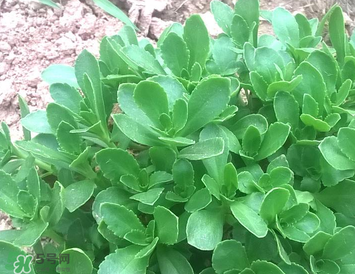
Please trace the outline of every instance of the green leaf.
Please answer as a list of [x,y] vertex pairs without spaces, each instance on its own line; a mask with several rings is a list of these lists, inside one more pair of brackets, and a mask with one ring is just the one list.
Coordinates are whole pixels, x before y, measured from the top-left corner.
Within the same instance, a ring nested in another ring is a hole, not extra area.
[[311,238],[310,238],[308,242],[307,241],[303,247],[303,250],[309,255],[316,255],[323,251],[325,245],[329,240],[329,239],[333,236],[324,232],[320,231]]
[[16,245],[21,246],[27,246],[29,247],[34,245],[41,237],[44,232],[47,228],[48,227],[48,223],[41,220],[37,220],[32,222],[25,228],[20,230],[21,234],[17,236],[13,243]]
[[339,89],[337,94],[336,99],[335,105],[337,106],[341,105],[345,101],[349,94],[350,90],[352,86],[352,81],[349,79],[345,80]]
[[268,231],[268,229],[267,225],[261,217],[252,209],[250,207],[239,201],[235,201],[235,202],[231,204],[231,209],[233,216],[237,219],[239,223],[243,226],[250,232],[259,238],[263,238],[267,235]]
[[287,125],[279,122],[275,122],[277,123],[272,124],[269,128],[265,135],[260,148],[258,152],[258,154],[255,158],[256,160],[260,160],[268,157],[275,153],[275,152],[283,146],[287,139],[290,131],[290,126]]
[[171,31],[164,40],[162,44],[160,50],[161,48],[162,57],[165,63],[175,76],[180,76],[183,69],[187,70],[189,62],[190,57],[190,53],[184,40],[177,34]]
[[107,148],[109,149],[104,149],[100,151],[96,155],[96,160],[99,166],[105,177],[116,182],[118,182],[122,175],[130,174],[138,177],[139,171],[139,166],[137,162],[133,156],[127,151],[117,148]]
[[226,273],[226,271],[234,269],[241,271],[250,266],[245,249],[239,241],[233,240],[226,240],[219,243],[216,247],[213,253],[212,260],[212,265],[215,271],[219,274]]
[[161,65],[156,58],[152,56],[149,52],[143,49],[136,45],[131,45],[123,48],[122,49],[122,53],[135,65],[144,69],[144,72],[154,75],[158,74],[159,76],[160,74],[164,75],[166,74],[164,70]]
[[355,167],[355,162],[351,161],[349,158],[344,155],[340,148],[336,137],[334,136],[330,136],[325,138],[324,138],[320,145],[319,144],[319,148],[323,156],[328,163],[334,168],[340,170],[347,170],[354,169]]
[[299,34],[300,38],[305,38],[303,37],[311,36],[312,34],[311,24],[310,23],[307,18],[303,15],[298,13],[298,14],[295,15],[295,18],[297,22],[299,30]]
[[17,202],[17,196],[19,192],[19,190],[16,185],[16,183],[8,173],[7,175],[4,171],[0,170],[0,179],[2,192],[1,190],[0,195],[0,209],[10,215],[14,217],[21,218],[25,216],[25,214]]
[[151,147],[149,150],[149,154],[152,162],[155,167],[156,167],[156,170],[160,170],[168,172],[170,172],[174,163],[176,159],[176,153],[170,148],[166,147],[162,147],[154,146],[156,147]]
[[249,126],[245,132],[242,142],[243,151],[249,155],[249,156],[253,156],[256,154],[260,147],[261,143],[261,136],[259,131],[256,127],[252,126]]
[[75,74],[79,85],[82,91],[88,99],[90,103],[90,106],[94,111],[103,126],[103,128],[107,129],[106,122],[106,115],[104,102],[101,84],[99,64],[95,57],[85,49],[78,57],[75,64]]
[[39,201],[40,201],[41,192],[40,181],[39,175],[34,167],[32,167],[29,172],[27,178],[27,188],[30,194]]
[[150,244],[145,247],[140,251],[137,253],[135,257],[138,259],[150,256],[153,252],[154,251],[157,244],[159,240],[159,239],[157,236]]
[[149,178],[149,188],[151,188],[154,186],[159,185],[165,183],[166,183],[173,180],[173,176],[169,173],[162,171],[157,171],[153,173],[152,173]]
[[164,189],[162,188],[155,188],[151,189],[146,192],[139,193],[132,196],[129,198],[138,201],[144,204],[150,205],[154,205],[155,203],[159,198]]
[[278,70],[283,69],[285,65],[282,56],[275,50],[271,48],[265,47],[260,47],[255,50],[255,55],[253,56],[252,63],[248,62],[247,61],[247,65],[250,71],[254,70],[260,74],[267,83],[271,84],[271,83],[279,80],[279,74]]
[[345,29],[344,31],[345,26],[343,14],[341,7],[337,6],[333,11],[329,19],[329,29],[330,39],[334,48],[336,51],[337,60],[338,60],[340,64],[343,64],[346,53],[345,36]]
[[298,24],[296,20],[291,13],[283,8],[279,7],[273,11],[272,22],[273,29],[276,35],[281,42],[285,44],[289,43],[290,44],[295,47],[298,47],[299,43],[299,31]]
[[239,48],[243,48],[244,44],[249,41],[250,33],[250,29],[246,20],[241,16],[237,14],[236,13],[233,17],[230,29],[230,33],[233,40]]
[[54,103],[49,103],[47,107],[46,113],[47,113],[48,122],[54,132],[56,132],[60,123],[64,121],[65,122],[71,125],[72,127],[77,128],[77,124],[70,110],[58,104]]
[[154,218],[156,222],[157,236],[159,237],[159,241],[165,244],[170,245],[175,244],[177,241],[179,232],[178,227],[178,217],[168,209],[164,207],[160,206],[157,206],[154,211]]
[[204,126],[218,116],[226,107],[229,101],[230,91],[230,82],[227,78],[215,77],[209,77],[209,78],[202,80],[197,86],[192,93],[190,98],[188,102],[188,118],[185,127],[177,134],[182,135],[187,135],[194,132]]
[[97,222],[98,223],[100,223],[102,219],[101,209],[101,205],[106,202],[115,204],[126,205],[124,206],[130,209],[133,210],[136,203],[134,201],[134,206],[132,206],[133,202],[130,199],[131,194],[124,190],[114,186],[115,187],[110,187],[98,193],[92,206],[92,212],[93,216]]
[[310,116],[317,117],[319,113],[319,106],[317,102],[312,96],[308,94],[304,94],[303,99],[302,109],[302,113],[312,115]]
[[320,163],[321,164],[322,180],[323,185],[327,186],[328,187],[333,186],[337,184],[345,179],[350,178],[355,175],[355,170],[338,170],[334,168],[322,157]]
[[42,80],[43,80],[50,85],[58,83],[65,84],[75,88],[79,88],[79,86],[75,75],[75,71],[73,67],[66,65],[57,64],[53,64],[49,66],[42,72],[41,76]]
[[137,29],[137,27],[133,24],[125,13],[108,0],[93,0],[95,4],[109,14],[123,22],[125,24],[133,28],[133,29]]
[[260,215],[266,222],[270,224],[274,222],[276,217],[279,213],[281,213],[287,202],[290,196],[290,194],[288,190],[283,188],[275,188],[268,192],[263,201],[261,205],[260,211]]
[[178,159],[174,164],[172,169],[173,175],[174,180],[176,185],[174,188],[175,191],[181,192],[187,195],[187,190],[194,186],[194,170],[192,165],[188,160],[184,159]]
[[323,78],[319,70],[318,70],[312,65],[309,62],[303,61],[295,71],[295,75],[302,75],[302,82],[293,90],[293,94],[300,105],[303,103],[304,94],[308,94],[312,96],[317,102],[319,106],[323,107],[326,93],[326,86]]
[[194,193],[189,200],[185,205],[185,210],[188,212],[193,213],[193,212],[201,210],[205,208],[212,202],[212,198],[210,192],[207,188],[202,188]]
[[161,114],[165,113],[167,114],[169,113],[168,104],[168,98],[166,93],[162,87],[158,84],[154,82],[150,81],[141,81],[136,87],[134,91],[134,99],[137,104],[145,113],[149,118],[155,125],[156,127],[161,128],[161,123],[159,118]]
[[51,195],[50,207],[47,218],[48,221],[52,226],[58,223],[62,216],[64,211],[63,192],[64,188],[63,187],[59,182],[55,182]]
[[60,7],[57,3],[51,0],[39,0],[39,2],[50,7],[59,9]]
[[227,190],[227,195],[234,195],[236,190],[237,188],[238,190],[238,176],[237,171],[235,167],[232,163],[229,163],[225,165],[224,172],[223,171],[224,186]]
[[184,32],[183,36],[190,54],[189,65],[188,67],[191,72],[193,64],[197,63],[203,68],[205,67],[205,63],[207,59],[209,52],[209,45],[210,41],[207,29],[202,19],[199,15],[193,15],[185,21]]
[[186,124],[188,117],[188,106],[185,100],[181,99],[180,99],[176,101],[173,107],[172,120],[173,127],[175,130],[177,132],[184,128]]
[[122,39],[124,44],[127,45],[139,45],[139,44],[135,30],[136,28],[133,26],[129,26],[127,23],[127,25],[120,29],[120,30],[118,33],[119,37]]
[[132,119],[133,119],[137,122],[142,125],[146,125],[153,126],[152,122],[144,112],[138,105],[135,101],[133,96],[135,88],[136,88],[136,84],[126,83],[119,85],[118,92],[118,102],[120,107],[122,111]]
[[91,197],[94,191],[95,186],[94,182],[88,180],[84,180],[82,181],[76,182],[70,185],[64,189],[63,194],[64,203],[65,207],[70,211],[68,212],[72,212],[74,211],[86,203]]
[[342,153],[344,153],[351,161],[355,161],[355,146],[353,141],[355,137],[355,129],[349,128],[341,128],[338,133],[338,145]]
[[270,230],[270,231],[273,235],[277,245],[279,255],[282,260],[287,264],[291,264],[290,258],[289,257],[284,247],[281,242],[279,237],[275,232],[274,230]]
[[[222,182],[223,178],[223,174],[224,168],[227,163],[229,152],[229,144],[233,142],[227,135],[228,133],[224,127],[218,126],[214,124],[210,124],[201,131],[200,136],[200,141],[204,141],[210,139],[223,138],[224,142],[224,147],[223,152],[219,155],[215,157],[203,160],[203,163],[207,170],[207,173],[213,177],[217,182]],[[239,154],[239,149],[238,152]]]
[[197,143],[181,150],[179,154],[179,158],[185,158],[191,160],[199,160],[206,159],[217,156],[223,153],[224,147],[224,142],[222,138],[218,137],[214,139],[208,139]]
[[79,134],[75,134],[70,132],[75,129],[72,125],[64,121],[61,121],[59,125],[56,134],[57,140],[61,148],[65,151],[69,153],[78,155],[78,154],[82,153],[82,139],[81,139]]
[[288,167],[284,167],[280,166],[275,168],[269,173],[270,175],[270,182],[273,187],[276,187],[286,185],[291,183],[293,179],[293,173]]
[[254,42],[254,46],[256,46],[259,23],[259,1],[257,0],[238,0],[236,4],[235,5],[235,14],[236,14],[242,17],[247,23],[249,28],[252,33],[251,38],[252,36],[252,41]]
[[165,143],[170,145],[179,147],[180,146],[184,147],[186,146],[195,144],[195,142],[194,140],[182,137],[172,137],[174,138],[166,137],[158,137],[160,141],[161,140],[165,142]]
[[352,194],[355,189],[355,181],[346,180],[341,182],[335,186],[326,188],[318,194],[317,193],[317,198],[326,206],[331,208],[347,216],[355,216],[355,202]]
[[320,132],[327,132],[331,129],[330,125],[323,121],[312,116],[308,114],[301,114],[300,118],[303,123],[308,126],[312,127],[316,130]]
[[33,156],[46,162],[54,165],[59,167],[68,168],[72,161],[74,160],[72,156],[63,152],[60,152],[57,150],[52,149],[44,145],[37,143],[32,140],[33,141],[20,141],[16,142],[17,146],[26,151],[30,152]]
[[284,123],[288,123],[291,127],[293,129],[297,128],[299,123],[299,105],[292,94],[285,92],[281,91],[279,92],[278,92],[274,98],[274,108],[276,117],[278,121]]
[[27,115],[23,118],[21,119],[21,123],[23,127],[32,132],[38,133],[42,133],[51,134],[53,133],[52,129],[48,122],[46,111],[41,110],[37,110],[37,111],[31,113]]
[[223,76],[232,74],[236,72],[238,68],[237,59],[237,54],[234,49],[234,45],[233,40],[226,36],[221,36],[215,40],[213,44],[212,53],[212,59],[208,60],[206,64],[206,69],[212,74],[219,74]]
[[316,262],[313,263],[311,260],[311,269],[314,271],[313,269],[316,269],[317,272],[322,273],[331,273],[333,274],[340,273],[340,269],[341,270],[338,264],[331,260],[321,259]]
[[24,190],[20,190],[18,193],[17,198],[17,202],[21,209],[25,212],[27,216],[33,217],[37,208],[38,204],[38,202],[29,192]]
[[210,4],[210,9],[213,15],[215,20],[219,26],[226,34],[230,34],[230,28],[232,23],[233,15],[233,10],[226,4],[220,1],[213,0]]
[[[30,113],[29,108],[26,101],[25,100],[20,94],[18,94],[18,98],[21,115],[21,118],[23,118],[29,114]],[[23,132],[25,141],[26,140],[31,140],[31,134],[29,130],[28,130],[24,127],[22,127]]]
[[157,145],[158,146],[162,144],[162,143],[158,138],[159,135],[154,131],[153,130],[138,123],[134,120],[126,115],[122,114],[115,114],[113,115],[112,116],[114,121],[118,127],[127,137],[136,142],[142,144],[146,145],[153,146]]
[[336,65],[336,62],[333,57],[328,55],[327,53],[317,50],[315,50],[310,54],[306,60],[308,62],[316,68],[322,75],[327,88],[328,94],[332,94],[335,90],[335,85],[338,73]]
[[140,230],[133,230],[125,234],[124,239],[136,245],[147,246],[147,237],[146,233]]
[[149,256],[141,258],[136,258],[136,254],[141,251],[142,247],[132,245],[124,248],[117,249],[115,252],[108,255],[105,259],[99,266],[98,274],[111,274],[113,270],[121,274],[133,274],[131,273],[140,274],[146,274],[146,269],[148,265],[149,260]]
[[355,247],[355,227],[351,226],[346,226],[348,227],[343,228],[333,235],[325,245],[324,247],[323,254],[322,258],[334,260],[338,260],[350,254],[354,251]]
[[74,273],[78,273],[82,272],[87,273],[92,273],[93,269],[92,261],[91,260],[88,256],[88,255],[84,253],[84,251],[78,248],[71,248],[65,250],[61,252],[61,256],[65,256],[66,255],[70,257],[69,262],[62,262],[58,265],[57,269],[58,273],[64,273],[66,272],[66,268],[70,268],[70,272]]
[[256,274],[285,274],[279,267],[272,263],[264,261],[255,261],[251,264],[251,268],[255,273]]
[[263,115],[257,114],[250,114],[246,116],[245,116],[239,120],[232,126],[232,130],[235,135],[236,135],[238,139],[242,139],[245,134],[246,131],[250,125],[254,126],[255,127],[259,130],[261,136],[267,132],[268,127],[268,123],[266,119]]
[[189,244],[201,250],[213,250],[222,239],[223,233],[223,228],[224,220],[223,216],[219,213],[215,211],[211,210],[203,210],[192,213],[188,220],[187,225],[186,231],[187,235],[187,240]]
[[140,230],[144,231],[145,229],[144,227],[134,212],[125,207],[126,206],[110,203],[103,203],[101,206],[101,212],[103,220],[107,225],[110,230],[112,230],[115,235],[122,238],[124,235],[132,230]]
[[51,85],[49,90],[51,95],[51,96],[56,103],[63,106],[67,108],[75,113],[79,113],[80,109],[80,103],[83,99],[77,89],[67,84],[56,83]]
[[162,274],[193,274],[194,272],[189,262],[181,253],[177,251],[172,248],[163,246],[164,245],[160,245],[157,250],[157,257],[159,266],[161,273]]
[[[26,271],[26,274],[35,274],[35,272],[32,264],[30,263],[33,257],[33,256],[26,253],[21,249],[13,244],[2,241],[0,241],[0,261],[2,262],[0,265],[0,272],[4,274],[10,274],[17,273],[13,271]],[[16,264],[17,267],[15,269],[14,263],[20,258],[19,262],[21,262],[21,257],[23,258],[23,265],[19,264],[21,265]]]
[[267,88],[268,90],[268,84],[264,79],[259,73],[255,71],[251,71],[250,74],[250,78],[253,88],[254,91],[258,98],[264,101],[268,99]]
[[278,265],[283,272],[285,273],[300,274],[308,274],[308,273],[304,267],[295,263],[288,264],[284,263]]
[[267,91],[268,96],[272,98],[278,91],[282,91],[289,92],[293,91],[302,81],[302,77],[303,76],[299,75],[289,81],[283,81],[285,80],[277,81],[272,83],[268,86]]
[[320,223],[319,230],[329,233],[333,234],[337,225],[336,224],[336,219],[335,215],[332,210],[331,210],[327,207],[317,200],[316,201],[317,210],[315,213],[320,220]]
[[173,110],[173,106],[174,106],[177,100],[185,98],[184,97],[184,96],[187,92],[185,88],[181,82],[171,76],[170,76],[158,75],[160,76],[156,76],[148,78],[149,81],[152,81],[158,83],[164,90],[167,95],[169,108],[170,111]]
[[210,194],[214,196],[219,200],[220,198],[220,187],[217,181],[213,179],[213,178],[206,174],[201,179],[204,184],[208,190]]

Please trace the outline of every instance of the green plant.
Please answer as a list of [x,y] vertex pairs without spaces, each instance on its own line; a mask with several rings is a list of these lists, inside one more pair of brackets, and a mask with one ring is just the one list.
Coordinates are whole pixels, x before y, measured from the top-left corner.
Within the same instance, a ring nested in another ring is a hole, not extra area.
[[[282,8],[260,13],[272,24],[276,36],[264,35],[258,37],[259,5],[258,0],[238,0],[234,10],[219,1],[212,1],[211,8],[217,22],[224,31],[217,39],[211,39],[199,15],[192,15],[183,26],[176,23],[164,31],[155,48],[145,39],[138,41],[133,28],[126,26],[116,35],[102,39],[99,60],[86,51],[81,52],[74,66],[52,65],[42,73],[43,79],[50,84],[50,92],[54,101],[45,109],[30,113],[23,99],[19,97],[25,140],[12,142],[6,125],[2,124],[1,135],[0,208],[11,216],[16,230],[0,231],[0,273],[13,273],[14,254],[24,254],[19,247],[31,247],[39,257],[31,273],[39,272],[43,256],[53,253],[57,256],[71,255],[70,262],[44,263],[52,273],[63,272],[62,267],[69,266],[71,273],[128,274],[134,273],[269,274],[313,273],[346,274],[355,273],[355,145],[354,101],[355,59],[355,38],[346,36],[341,8],[335,5],[319,23],[317,19],[308,20],[301,13],[294,16]],[[328,20],[331,44],[325,43],[321,38]],[[112,114],[112,108],[118,102],[119,110]],[[40,240],[47,236],[52,240],[46,243]]]

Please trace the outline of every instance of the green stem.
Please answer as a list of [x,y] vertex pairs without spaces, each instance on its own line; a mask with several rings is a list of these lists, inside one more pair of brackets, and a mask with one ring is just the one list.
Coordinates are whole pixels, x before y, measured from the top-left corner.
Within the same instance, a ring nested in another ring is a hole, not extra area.
[[[35,165],[36,165],[45,170],[49,172],[53,173],[52,166],[38,159],[35,159]],[[29,154],[24,152],[19,149],[13,144],[12,145],[12,152],[19,158],[26,159],[29,155]]]
[[40,175],[40,176],[42,179],[53,174],[52,172],[46,172]]
[[51,239],[61,246],[64,246],[65,242],[64,238],[58,234],[53,230],[51,229],[47,229],[43,234],[43,236],[51,238]]

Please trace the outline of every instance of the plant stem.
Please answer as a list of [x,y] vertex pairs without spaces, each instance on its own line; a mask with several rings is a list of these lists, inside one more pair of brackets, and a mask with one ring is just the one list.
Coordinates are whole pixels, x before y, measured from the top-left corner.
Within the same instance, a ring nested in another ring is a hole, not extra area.
[[43,236],[48,237],[55,241],[55,242],[61,246],[64,246],[65,242],[64,238],[58,234],[53,230],[51,229],[47,229],[43,234]]
[[[48,164],[38,159],[35,159],[35,164],[41,168],[49,172],[53,173],[52,167]],[[19,149],[13,144],[12,145],[12,152],[19,158],[25,159],[30,155],[25,153]]]

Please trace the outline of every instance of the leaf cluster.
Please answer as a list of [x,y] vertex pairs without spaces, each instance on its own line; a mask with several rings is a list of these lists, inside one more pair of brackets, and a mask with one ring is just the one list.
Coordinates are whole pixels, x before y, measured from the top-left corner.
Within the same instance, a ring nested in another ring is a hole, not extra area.
[[[260,11],[258,0],[239,0],[233,9],[218,0],[211,3],[211,10],[223,33],[214,39],[210,37],[200,15],[192,15],[184,25],[174,23],[163,32],[155,47],[146,39],[138,40],[133,27],[125,26],[118,34],[101,40],[99,59],[85,50],[78,56],[74,67],[53,64],[43,72],[42,77],[49,85],[53,101],[45,109],[29,113],[25,100],[19,98],[25,140],[13,142],[4,123],[0,131],[0,209],[11,216],[16,230],[0,231],[0,273],[12,273],[12,263],[4,258],[4,253],[21,252],[20,247],[33,247],[36,254],[70,254],[70,273],[171,274],[271,274],[355,274],[355,103],[355,35],[349,38],[345,31],[342,10],[337,6],[332,7],[321,21],[298,14],[294,16],[282,7],[271,11]],[[276,35],[258,35],[260,15],[269,21]],[[46,265],[52,273],[60,272],[65,261]],[[330,41],[324,41],[322,37],[328,24]],[[37,273],[39,265],[34,264],[30,273]],[[45,244],[40,241],[45,236],[52,240]]]

